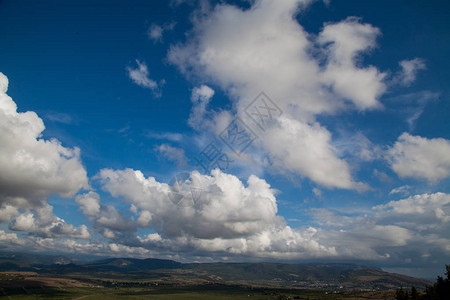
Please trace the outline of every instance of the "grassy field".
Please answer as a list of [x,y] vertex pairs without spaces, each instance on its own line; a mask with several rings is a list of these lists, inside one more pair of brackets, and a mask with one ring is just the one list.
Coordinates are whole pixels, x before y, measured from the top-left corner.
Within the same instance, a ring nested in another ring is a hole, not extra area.
[[394,291],[360,292],[342,292],[338,293],[324,290],[300,289],[265,286],[259,286],[244,284],[221,283],[195,279],[190,280],[177,278],[178,277],[140,280],[133,279],[126,276],[119,279],[101,278],[93,276],[89,278],[74,274],[66,277],[62,276],[57,277],[29,272],[0,272],[0,299],[86,299],[98,300],[107,299],[209,299],[215,300],[226,299],[340,299],[393,299]]
[[392,299],[394,291],[372,292],[349,292],[337,294],[323,291],[313,290],[280,289],[264,288],[256,288],[233,286],[201,286],[167,287],[157,287],[139,288],[127,287],[113,288],[97,287],[49,286],[4,287],[0,289],[0,298],[5,299],[83,299],[87,300],[118,299],[209,299],[215,300],[226,299],[320,299]]
[[26,291],[18,289],[14,290],[4,290],[7,295],[0,298],[5,299],[84,299],[86,300],[119,299],[210,299],[214,300],[229,299],[310,299],[393,299],[393,292],[388,291],[382,292],[367,292],[336,294],[327,294],[322,291],[268,290],[250,290],[238,287],[222,288],[211,288],[197,287],[169,289],[116,288],[99,288],[95,289],[91,288],[76,288],[71,287],[65,288],[26,289]]

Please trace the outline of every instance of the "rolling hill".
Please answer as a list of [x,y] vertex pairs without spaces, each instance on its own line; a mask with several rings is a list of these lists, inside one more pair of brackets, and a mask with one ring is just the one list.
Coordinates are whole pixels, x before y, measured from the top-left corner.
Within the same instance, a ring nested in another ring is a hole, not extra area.
[[430,281],[393,273],[389,273],[377,268],[370,268],[353,264],[296,264],[274,263],[210,263],[184,264],[170,260],[157,259],[111,258],[85,262],[80,262],[69,257],[16,253],[0,253],[0,271],[30,271],[42,274],[48,274],[68,276],[72,274],[88,274],[92,276],[96,274],[102,277],[114,274],[115,278],[122,276],[127,277],[132,276],[136,278],[155,278],[155,276],[168,279],[199,280],[206,282],[213,282],[247,284],[310,288],[373,289],[391,289],[414,286],[418,288],[423,288],[431,283]]

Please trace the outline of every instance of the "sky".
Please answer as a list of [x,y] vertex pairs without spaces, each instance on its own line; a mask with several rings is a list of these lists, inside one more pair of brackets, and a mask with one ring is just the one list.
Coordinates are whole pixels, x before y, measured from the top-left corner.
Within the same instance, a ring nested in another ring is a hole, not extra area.
[[0,250],[73,255],[164,258],[185,262],[243,261],[275,261],[292,263],[351,262],[424,278],[442,274],[450,256],[450,62],[450,4],[446,1],[318,1],[300,0],[209,1],[183,0],[158,1],[0,1]]

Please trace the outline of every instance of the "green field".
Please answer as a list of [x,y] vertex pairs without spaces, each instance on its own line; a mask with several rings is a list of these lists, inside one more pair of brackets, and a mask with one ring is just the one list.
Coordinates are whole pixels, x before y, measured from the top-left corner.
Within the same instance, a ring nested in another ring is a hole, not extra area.
[[94,287],[47,287],[43,286],[15,287],[4,287],[0,289],[1,299],[91,299],[95,300],[108,299],[218,299],[312,299],[387,299],[392,298],[393,291],[375,292],[347,292],[338,294],[315,290],[278,289],[220,285],[196,285],[194,286],[170,287],[152,287],[142,288],[124,287],[116,288]]

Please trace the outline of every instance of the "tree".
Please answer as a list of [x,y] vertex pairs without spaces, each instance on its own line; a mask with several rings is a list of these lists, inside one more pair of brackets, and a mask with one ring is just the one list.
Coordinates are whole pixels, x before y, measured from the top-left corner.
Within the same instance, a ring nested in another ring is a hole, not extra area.
[[445,274],[446,276],[445,280],[443,277],[439,276],[437,277],[437,281],[431,286],[426,287],[425,295],[421,299],[428,300],[446,300],[450,298],[450,265],[445,265],[446,270]]
[[411,296],[410,295],[411,300],[419,300],[420,298],[419,294],[416,288],[413,286],[412,288],[411,286],[411,290],[410,294]]
[[398,300],[409,300],[409,298],[408,291],[404,290],[402,289],[404,288],[401,288],[397,290],[396,291],[395,299]]

